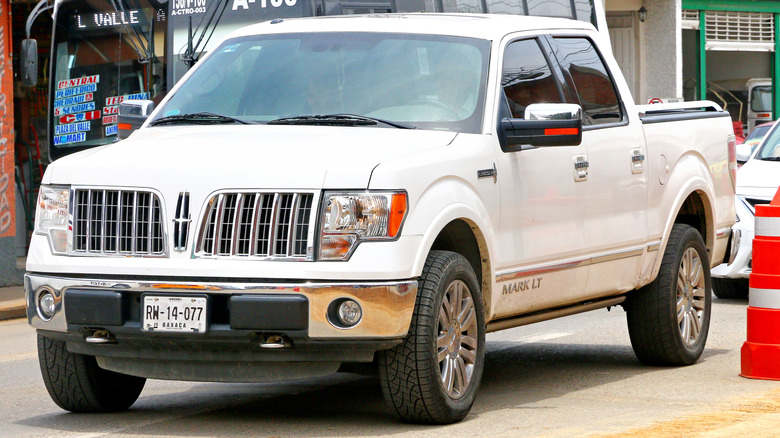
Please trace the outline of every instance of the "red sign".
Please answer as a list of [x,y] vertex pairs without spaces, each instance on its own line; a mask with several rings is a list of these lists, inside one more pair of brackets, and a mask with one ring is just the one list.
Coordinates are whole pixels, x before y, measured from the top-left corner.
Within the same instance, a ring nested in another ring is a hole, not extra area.
[[79,122],[97,119],[100,118],[101,114],[100,111],[91,111],[87,112],[78,114],[70,114],[60,117],[59,122],[61,124],[66,124],[75,122]]
[[16,220],[14,172],[14,142],[13,75],[11,59],[11,9],[9,0],[0,0],[0,106],[1,110],[0,115],[0,237],[10,237],[16,235],[15,218]]
[[108,107],[104,107],[103,112],[104,115],[109,115],[118,114],[118,106],[106,106]]

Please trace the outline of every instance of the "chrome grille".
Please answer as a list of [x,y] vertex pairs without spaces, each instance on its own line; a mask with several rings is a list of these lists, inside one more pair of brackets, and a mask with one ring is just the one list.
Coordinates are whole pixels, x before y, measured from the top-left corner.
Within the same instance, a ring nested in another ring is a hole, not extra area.
[[74,194],[72,252],[76,254],[101,255],[164,256],[166,252],[165,231],[163,225],[163,214],[159,197],[152,192],[97,189],[75,189]]
[[200,230],[196,248],[199,256],[311,259],[311,232],[313,225],[312,209],[314,196],[310,193],[224,193],[214,196],[208,203]]

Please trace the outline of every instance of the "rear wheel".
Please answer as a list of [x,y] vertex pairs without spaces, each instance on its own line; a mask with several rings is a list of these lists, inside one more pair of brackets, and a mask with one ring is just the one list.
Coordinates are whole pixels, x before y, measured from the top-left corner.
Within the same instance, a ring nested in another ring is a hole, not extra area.
[[68,352],[65,342],[50,339],[38,334],[38,355],[43,379],[48,392],[55,403],[63,409],[73,412],[113,412],[126,410],[137,400],[144,386],[146,379],[105,370],[99,367],[94,357]]
[[749,281],[745,279],[712,278],[713,288],[713,292],[716,297],[723,299],[743,299],[748,297],[749,293]]
[[711,309],[711,282],[708,257],[702,238],[697,230],[687,225],[675,224],[665,251],[658,276],[654,281],[641,289],[630,294],[626,304],[628,326],[631,343],[635,353],[641,362],[651,365],[688,365],[697,361],[702,354],[707,338]]
[[459,421],[467,415],[473,404],[483,371],[485,337],[484,316],[479,284],[471,266],[465,258],[457,253],[444,251],[432,251],[425,264],[409,332],[402,344],[379,354],[379,373],[385,398],[399,416],[405,421],[421,423],[447,424]]

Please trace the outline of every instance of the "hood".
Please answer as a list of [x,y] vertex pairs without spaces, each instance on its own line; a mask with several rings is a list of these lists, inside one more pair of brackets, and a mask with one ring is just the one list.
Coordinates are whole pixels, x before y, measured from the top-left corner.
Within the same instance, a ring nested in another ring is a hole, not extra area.
[[253,125],[212,125],[208,126],[176,126],[143,128],[121,142],[71,155],[55,162],[49,167],[47,183],[96,186],[142,187],[161,189],[175,184],[177,190],[187,190],[198,186],[201,190],[234,189],[361,189],[367,187],[373,169],[382,162],[417,153],[424,150],[449,145],[457,133],[372,127],[281,126]]
[[774,161],[765,161],[752,158],[743,166],[739,170],[737,176],[737,187],[736,192],[738,195],[764,198],[772,198],[778,190],[780,186],[780,162]]

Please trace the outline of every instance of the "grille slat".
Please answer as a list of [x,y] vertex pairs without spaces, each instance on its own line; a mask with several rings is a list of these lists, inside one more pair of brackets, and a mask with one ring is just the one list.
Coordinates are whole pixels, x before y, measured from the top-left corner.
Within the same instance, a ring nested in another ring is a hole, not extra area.
[[74,209],[72,244],[74,254],[103,255],[164,256],[166,252],[165,235],[161,203],[158,196],[150,192],[113,190],[105,189],[76,189],[74,197],[75,204]]
[[313,198],[312,193],[224,193],[216,195],[209,201],[200,230],[196,248],[199,256],[212,257],[239,257],[293,259],[310,259],[312,246],[310,241]]

